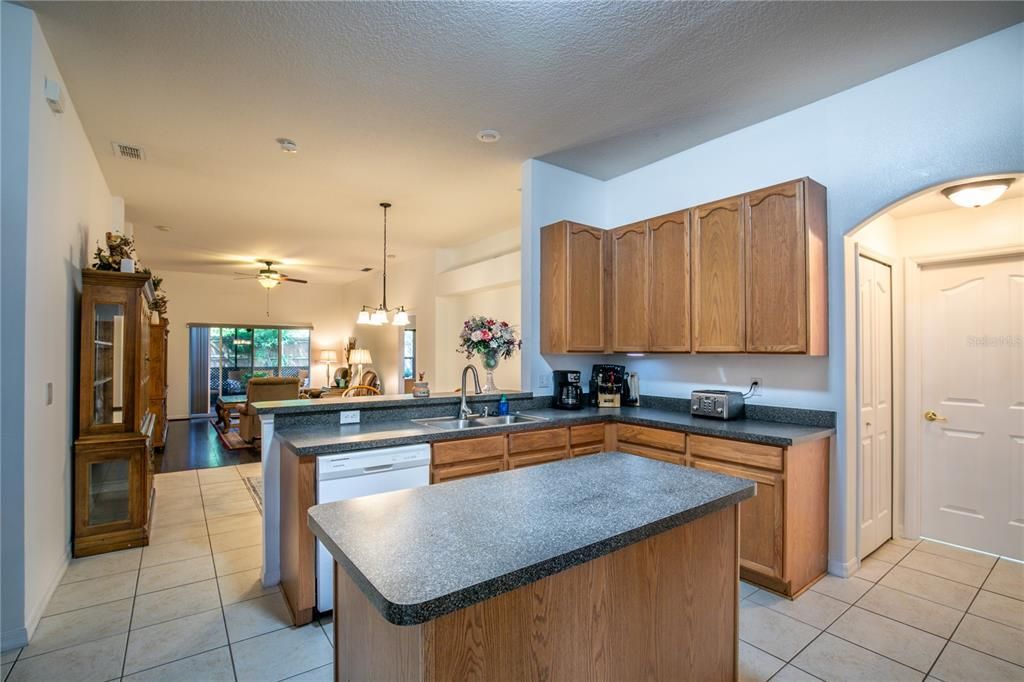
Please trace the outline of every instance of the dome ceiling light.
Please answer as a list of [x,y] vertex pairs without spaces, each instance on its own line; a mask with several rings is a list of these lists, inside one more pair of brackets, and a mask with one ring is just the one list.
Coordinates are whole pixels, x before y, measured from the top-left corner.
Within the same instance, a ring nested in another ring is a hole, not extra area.
[[384,236],[384,251],[382,281],[382,302],[376,307],[364,305],[358,314],[356,324],[379,326],[389,323],[389,314],[394,312],[394,316],[390,323],[395,326],[407,326],[410,322],[408,314],[403,306],[392,308],[387,307],[387,263],[388,259],[387,246],[387,211],[392,205],[386,201],[379,204],[384,210],[383,228]]
[[1002,178],[998,179],[980,181],[951,186],[942,190],[942,194],[956,205],[967,208],[976,208],[990,204],[1000,198],[1014,181],[1014,178]]

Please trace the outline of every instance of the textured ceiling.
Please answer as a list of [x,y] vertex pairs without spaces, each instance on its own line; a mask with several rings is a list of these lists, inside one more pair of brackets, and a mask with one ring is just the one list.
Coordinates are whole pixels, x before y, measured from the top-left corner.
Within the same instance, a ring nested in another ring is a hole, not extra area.
[[[343,281],[357,276],[360,265],[380,266],[380,200],[394,202],[389,229],[399,264],[435,246],[457,244],[519,223],[519,164],[532,156],[604,179],[841,90],[1024,19],[1024,3],[710,3],[694,2],[352,3],[28,2],[36,12],[112,191],[125,198],[144,258],[156,267],[218,272],[238,269],[231,261],[259,256],[286,260],[288,273],[318,281]],[[113,158],[110,141],[142,145],[148,157],[142,164]],[[473,136],[481,128],[497,128],[504,135],[498,144],[482,145]],[[283,155],[273,140],[284,135],[299,142],[299,154]]]

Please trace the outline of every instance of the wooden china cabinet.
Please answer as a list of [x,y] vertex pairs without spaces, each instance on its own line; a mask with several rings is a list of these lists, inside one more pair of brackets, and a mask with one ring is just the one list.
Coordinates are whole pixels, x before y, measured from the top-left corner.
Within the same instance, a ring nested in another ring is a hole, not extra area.
[[75,556],[84,556],[148,544],[149,525],[153,485],[152,436],[156,416],[149,410],[150,301],[154,293],[148,274],[84,270],[81,305],[79,407],[78,435],[74,451],[73,514],[73,552]]

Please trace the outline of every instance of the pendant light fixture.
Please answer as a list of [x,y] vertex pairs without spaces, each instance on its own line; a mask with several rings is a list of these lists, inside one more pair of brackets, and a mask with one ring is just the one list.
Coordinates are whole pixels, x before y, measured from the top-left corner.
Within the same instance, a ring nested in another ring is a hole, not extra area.
[[384,209],[384,254],[383,277],[382,300],[379,306],[362,306],[355,323],[362,325],[382,326],[389,323],[389,316],[394,311],[394,318],[390,322],[393,326],[405,326],[410,323],[409,316],[402,305],[395,308],[387,308],[387,262],[388,258],[387,247],[387,211],[392,205],[386,201],[379,204]]

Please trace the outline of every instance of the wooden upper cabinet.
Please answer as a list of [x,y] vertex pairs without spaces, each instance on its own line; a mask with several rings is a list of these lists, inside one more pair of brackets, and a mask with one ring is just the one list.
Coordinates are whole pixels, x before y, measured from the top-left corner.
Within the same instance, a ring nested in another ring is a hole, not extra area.
[[746,285],[746,351],[762,353],[827,354],[827,307],[825,201],[824,188],[810,179],[803,179],[747,194],[745,207],[747,280]]
[[648,350],[650,321],[648,313],[649,252],[647,222],[641,222],[610,230],[611,250],[611,342],[613,352],[631,352]]
[[744,197],[734,197],[693,209],[692,299],[693,305],[693,350],[697,352],[743,352],[745,348],[745,242]]
[[690,283],[690,226],[689,211],[685,210],[656,218],[648,221],[648,262],[649,266],[647,319],[649,331],[649,341],[648,350],[656,352],[688,352],[691,348]]
[[605,284],[607,276],[606,231],[565,221],[544,227],[541,231],[541,351],[545,353],[590,352],[602,352],[606,350],[605,337]]

